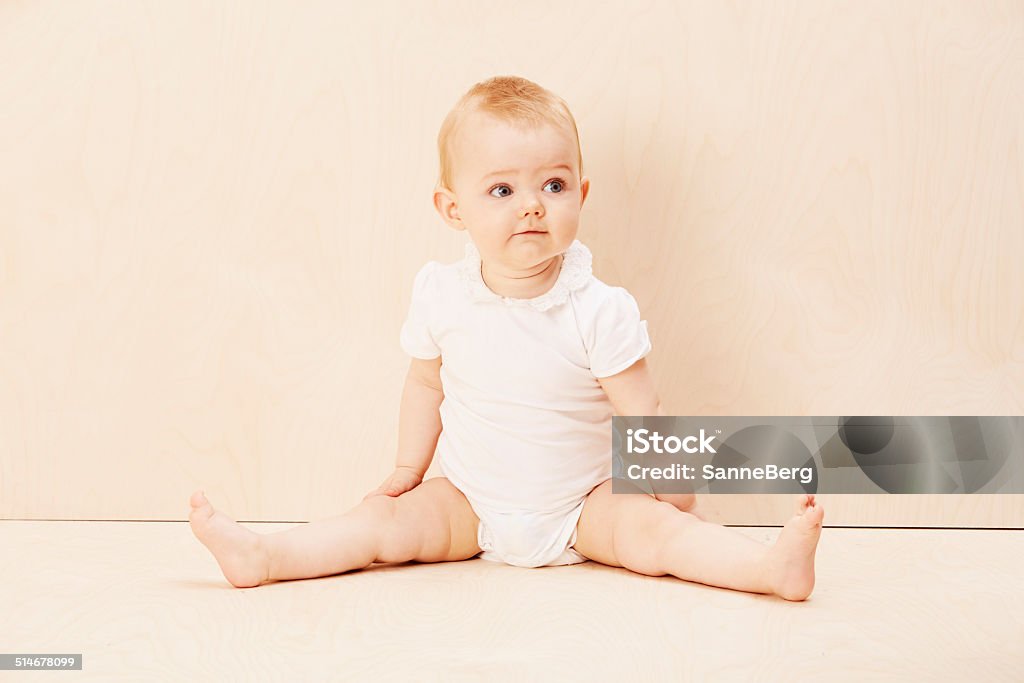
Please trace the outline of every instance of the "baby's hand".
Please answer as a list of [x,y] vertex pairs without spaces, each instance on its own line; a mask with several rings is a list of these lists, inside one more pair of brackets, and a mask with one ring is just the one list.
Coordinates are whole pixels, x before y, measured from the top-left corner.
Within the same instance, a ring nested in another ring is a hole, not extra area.
[[422,477],[411,468],[407,467],[399,466],[395,470],[379,487],[365,496],[364,500],[370,497],[378,495],[385,495],[396,497],[418,486],[422,481]]

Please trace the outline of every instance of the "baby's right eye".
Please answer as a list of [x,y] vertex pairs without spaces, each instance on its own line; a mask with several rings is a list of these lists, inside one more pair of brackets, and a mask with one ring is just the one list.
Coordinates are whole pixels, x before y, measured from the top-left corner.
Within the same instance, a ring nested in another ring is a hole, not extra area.
[[[489,191],[489,195],[501,198],[509,196],[511,193],[511,188],[506,185],[502,184],[496,186]],[[503,189],[509,191],[504,194],[495,194],[495,192]]]

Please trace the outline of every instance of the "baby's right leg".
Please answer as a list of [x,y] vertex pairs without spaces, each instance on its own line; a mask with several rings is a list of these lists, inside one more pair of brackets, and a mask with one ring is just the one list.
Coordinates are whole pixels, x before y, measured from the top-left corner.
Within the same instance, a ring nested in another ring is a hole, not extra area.
[[468,559],[480,552],[477,542],[478,519],[463,494],[445,478],[432,478],[398,497],[379,495],[368,498],[344,515],[316,521],[272,534],[258,534],[242,527],[222,513],[216,512],[199,492],[193,494],[190,521],[194,533],[214,555],[228,581],[237,587],[249,587],[272,581],[328,576],[366,567],[375,562],[436,562]]

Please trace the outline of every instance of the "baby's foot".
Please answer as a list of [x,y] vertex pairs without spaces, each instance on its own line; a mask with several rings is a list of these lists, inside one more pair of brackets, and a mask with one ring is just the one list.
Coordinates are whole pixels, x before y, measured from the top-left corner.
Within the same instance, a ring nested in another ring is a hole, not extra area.
[[786,600],[799,601],[805,600],[812,591],[815,579],[814,568],[815,553],[820,534],[824,511],[820,504],[816,504],[814,494],[800,496],[796,514],[785,525],[775,544],[769,552],[768,557],[770,585],[775,593]]
[[189,519],[194,534],[213,554],[226,578],[233,586],[241,588],[257,586],[269,579],[270,558],[260,535],[243,527],[223,513],[215,510],[200,490],[191,495],[190,503],[192,508]]

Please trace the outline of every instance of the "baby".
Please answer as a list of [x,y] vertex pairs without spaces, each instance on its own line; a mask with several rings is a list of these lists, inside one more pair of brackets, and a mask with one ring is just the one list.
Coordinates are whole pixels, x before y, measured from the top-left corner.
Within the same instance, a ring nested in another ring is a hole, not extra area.
[[[194,534],[212,552],[227,580],[236,587],[337,574],[379,563],[456,561],[477,557],[527,567],[573,564],[590,560],[652,576],[670,575],[704,584],[798,600],[807,599],[814,585],[814,559],[824,511],[811,494],[798,497],[796,511],[771,547],[696,515],[693,494],[612,494],[612,415],[663,415],[646,360],[652,344],[634,298],[624,289],[607,285],[592,275],[590,251],[576,239],[581,209],[589,191],[574,118],[563,100],[532,82],[517,77],[496,77],[471,87],[448,115],[439,132],[440,174],[433,205],[447,225],[469,234],[465,257],[454,264],[427,263],[415,277],[410,309],[400,334],[401,347],[412,357],[401,400],[397,460],[394,473],[346,514],[270,534],[256,534],[214,510],[201,491],[192,494],[190,520]],[[443,476],[421,479],[436,453]]]

